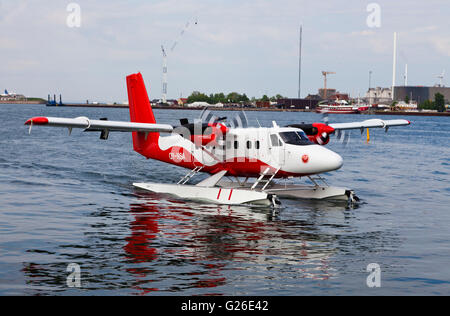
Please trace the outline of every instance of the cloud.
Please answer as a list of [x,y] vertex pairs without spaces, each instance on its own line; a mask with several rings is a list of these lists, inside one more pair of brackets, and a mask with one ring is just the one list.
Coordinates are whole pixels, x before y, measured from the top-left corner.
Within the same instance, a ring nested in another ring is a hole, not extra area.
[[[0,86],[14,84],[26,93],[45,96],[54,85],[66,87],[69,98],[105,99],[112,101],[125,99],[127,93],[123,87],[123,75],[138,70],[144,70],[147,82],[152,82],[152,91],[161,91],[161,44],[170,49],[175,40],[179,40],[175,50],[169,57],[169,97],[175,91],[188,91],[193,88],[192,81],[204,91],[239,90],[257,96],[267,92],[268,88],[285,95],[295,95],[298,59],[298,45],[299,25],[303,24],[303,90],[315,93],[321,81],[320,71],[326,67],[340,71],[335,79],[343,86],[342,90],[358,90],[366,80],[355,79],[360,72],[366,77],[366,69],[376,64],[379,73],[390,71],[392,64],[392,33],[396,31],[400,33],[399,47],[417,68],[417,77],[429,77],[426,73],[430,65],[448,63],[449,50],[449,30],[446,24],[448,13],[441,9],[448,1],[430,0],[431,4],[418,0],[379,1],[382,8],[382,28],[369,29],[366,24],[366,4],[356,0],[345,1],[327,0],[316,2],[301,0],[177,0],[153,1],[143,0],[117,1],[72,0],[82,6],[82,27],[71,29],[66,26],[66,5],[72,1],[30,0],[0,1],[0,37],[2,41],[0,72]],[[180,39],[179,35],[186,22],[194,17],[198,17],[198,25],[193,25]],[[94,82],[103,82],[101,87],[89,84],[87,77]],[[383,75],[384,83],[389,84],[389,75]],[[37,82],[36,77],[43,78]]]
[[435,36],[431,38],[430,41],[436,50],[436,51],[445,56],[450,57],[450,37],[440,36]]
[[422,33],[435,31],[439,29],[439,27],[435,25],[432,25],[428,26],[424,26],[418,27],[412,30],[413,33]]
[[361,31],[357,31],[351,32],[350,36],[372,36],[376,34],[376,32],[371,30],[365,30]]

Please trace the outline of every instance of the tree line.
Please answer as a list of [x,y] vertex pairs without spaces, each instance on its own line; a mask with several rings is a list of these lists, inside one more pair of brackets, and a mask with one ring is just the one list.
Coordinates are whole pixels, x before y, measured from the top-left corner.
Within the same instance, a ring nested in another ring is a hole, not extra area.
[[205,102],[211,104],[224,103],[222,104],[234,103],[247,104],[251,102],[264,101],[271,101],[275,102],[279,99],[281,99],[284,97],[282,95],[278,94],[272,97],[265,95],[258,99],[254,97],[250,99],[245,93],[241,94],[236,92],[232,92],[228,94],[220,93],[216,93],[208,95],[195,90],[188,98],[187,103],[200,102]]
[[434,101],[430,100],[426,100],[419,105],[418,107],[419,109],[436,110],[439,112],[446,112],[444,95],[440,94],[442,93],[437,93],[436,92]]

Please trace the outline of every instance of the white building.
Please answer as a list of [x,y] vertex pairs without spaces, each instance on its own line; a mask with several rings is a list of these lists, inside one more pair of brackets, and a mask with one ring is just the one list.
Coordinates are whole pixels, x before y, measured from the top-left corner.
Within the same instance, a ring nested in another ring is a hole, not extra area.
[[11,93],[6,90],[5,89],[4,93],[0,94],[0,100],[5,101],[23,100],[25,99],[25,96],[12,92]]
[[187,105],[187,107],[192,108],[201,108],[210,106],[211,105],[206,102],[194,102],[192,103]]
[[390,88],[385,88],[377,87],[375,88],[370,88],[366,94],[365,97],[366,102],[370,103],[368,104],[392,103],[392,89]]

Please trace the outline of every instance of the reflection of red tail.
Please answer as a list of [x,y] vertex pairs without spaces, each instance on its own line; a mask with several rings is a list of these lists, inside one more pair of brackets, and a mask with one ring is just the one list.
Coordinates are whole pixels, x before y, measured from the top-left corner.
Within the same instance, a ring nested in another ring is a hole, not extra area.
[[[130,118],[131,122],[144,123],[156,123],[156,121],[152,110],[143,78],[141,74],[139,73],[127,76],[127,82],[128,96],[129,102]],[[148,136],[142,132],[133,132],[133,140],[134,150],[142,154],[152,144],[157,144],[159,133],[149,133]]]

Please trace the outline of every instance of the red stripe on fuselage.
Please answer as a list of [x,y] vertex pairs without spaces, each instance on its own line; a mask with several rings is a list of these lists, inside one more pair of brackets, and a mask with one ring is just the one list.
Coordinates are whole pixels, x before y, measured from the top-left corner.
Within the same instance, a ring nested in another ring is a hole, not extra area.
[[[197,167],[203,167],[202,172],[211,174],[215,174],[226,169],[228,177],[229,176],[258,178],[265,169],[270,168],[273,172],[278,169],[265,163],[257,159],[252,159],[241,157],[233,158],[223,162],[217,162],[216,164],[209,166],[204,165],[197,160],[191,153],[191,152],[181,147],[175,146],[163,151],[159,147],[157,143],[153,143],[140,153],[147,158],[161,161],[191,170]],[[280,170],[274,178],[285,178],[293,176],[295,177],[311,175],[312,174],[299,174],[287,172]],[[184,157],[184,159],[173,159],[178,157]]]

